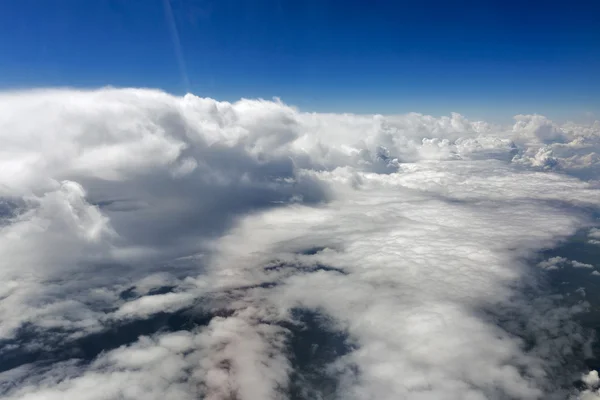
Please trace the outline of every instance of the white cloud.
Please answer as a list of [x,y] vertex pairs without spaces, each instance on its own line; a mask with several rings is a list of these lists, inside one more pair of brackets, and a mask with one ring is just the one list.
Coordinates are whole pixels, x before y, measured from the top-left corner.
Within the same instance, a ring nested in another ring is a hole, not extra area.
[[600,379],[597,371],[593,370],[594,371],[590,371],[587,375],[584,375],[582,379],[584,383],[590,387],[598,386],[599,382],[600,384]]
[[573,260],[572,262],[572,266],[575,268],[593,268],[593,265],[585,263],[583,263]]
[[548,260],[546,260],[538,263],[538,267],[547,270],[557,270],[562,268],[569,264],[574,268],[594,268],[594,266],[590,264],[584,263],[574,260],[569,260],[563,257],[557,256],[549,258]]
[[578,397],[578,399],[583,400],[592,400],[600,398],[600,389],[598,389],[599,383],[600,383],[600,379],[596,370],[593,370],[588,373],[583,375],[581,379],[583,383],[587,386],[587,389],[582,392]]
[[115,317],[120,318],[135,318],[146,317],[158,312],[172,312],[189,305],[194,300],[194,296],[188,293],[169,293],[165,294],[149,296],[145,296],[135,300],[123,304],[115,313]]
[[[303,113],[280,102],[250,100],[228,103],[188,95],[182,98],[155,91],[106,89],[95,91],[54,90],[0,94],[0,128],[0,254],[0,318],[1,356],[13,363],[0,377],[0,391],[6,399],[193,399],[282,399],[293,389],[308,399],[321,389],[310,374],[336,382],[329,390],[346,399],[397,399],[567,398],[576,362],[590,341],[571,316],[586,309],[584,304],[566,308],[538,288],[536,271],[524,261],[591,223],[588,210],[600,206],[600,189],[584,179],[597,169],[600,125],[558,125],[540,116],[517,116],[513,128],[470,121],[458,114],[439,118],[418,114],[395,116]],[[556,256],[538,264],[544,269],[593,266]],[[318,314],[316,326],[301,321],[297,310]],[[300,353],[293,345],[299,340],[316,342]],[[303,369],[304,356],[315,371]]]
[[538,263],[538,267],[548,270],[555,270],[560,268],[568,261],[565,257],[552,257],[549,259],[545,261]]
[[513,128],[513,139],[518,143],[524,145],[524,151],[516,157],[515,161],[531,166],[562,171],[587,179],[596,179],[600,170],[600,122],[596,121],[589,125],[580,125],[569,123],[559,126],[541,115],[529,116],[517,116],[517,122]]

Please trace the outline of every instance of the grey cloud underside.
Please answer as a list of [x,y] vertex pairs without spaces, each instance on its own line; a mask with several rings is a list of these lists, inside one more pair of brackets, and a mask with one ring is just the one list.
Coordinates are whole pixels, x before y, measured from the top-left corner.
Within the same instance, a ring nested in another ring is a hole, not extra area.
[[599,172],[600,125],[558,125],[541,116],[518,116],[512,128],[470,121],[457,114],[439,118],[417,114],[397,116],[304,113],[279,102],[250,100],[228,103],[193,96],[177,97],[151,90],[107,89],[94,91],[52,90],[0,94],[0,314],[0,390],[6,399],[334,399],[534,399],[595,398],[595,375],[586,375],[579,393],[573,383],[580,378],[594,338],[572,318],[587,309],[587,302],[567,306],[546,290],[544,272],[567,266],[591,272],[595,266],[576,260],[553,258],[532,262],[539,250],[551,248],[566,237],[586,228],[590,244],[599,238],[593,223],[600,201]]

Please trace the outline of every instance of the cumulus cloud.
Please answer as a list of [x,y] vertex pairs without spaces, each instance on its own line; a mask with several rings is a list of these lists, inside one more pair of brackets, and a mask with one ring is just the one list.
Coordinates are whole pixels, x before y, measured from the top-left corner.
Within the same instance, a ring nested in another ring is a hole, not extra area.
[[[548,293],[530,259],[593,222],[592,211],[600,205],[600,188],[592,179],[599,166],[600,125],[557,124],[541,116],[518,115],[512,128],[471,121],[458,114],[437,118],[416,113],[399,116],[304,113],[279,101],[246,100],[230,103],[188,95],[180,98],[152,90],[106,89],[92,91],[48,90],[0,94],[0,138],[3,144],[0,154],[0,320],[0,391],[6,399],[227,399],[344,398],[546,399],[593,395],[598,376],[586,375],[584,392],[573,393],[572,382],[580,378],[592,338],[572,317],[586,310],[587,304],[565,305]],[[544,270],[594,267],[579,261],[556,256],[537,264]],[[596,230],[590,230],[589,241],[598,239]]]
[[594,266],[590,264],[580,262],[576,260],[569,260],[563,257],[556,256],[548,259],[549,260],[542,261],[538,263],[538,267],[547,270],[557,270],[565,266],[570,264],[574,268],[593,268]]
[[550,259],[543,261],[539,263],[538,264],[539,267],[548,270],[556,270],[560,268],[566,263],[569,261],[566,258],[558,256],[554,257],[551,257]]
[[575,268],[593,268],[593,265],[585,263],[583,263],[573,260],[572,262],[572,266]]
[[596,179],[600,170],[600,122],[596,121],[589,125],[578,125],[570,122],[560,126],[542,116],[536,115],[532,116],[516,116],[517,122],[512,129],[515,141],[526,146],[525,151],[518,155],[515,160],[526,165],[544,169],[562,171],[586,179]]
[[590,238],[588,241],[588,243],[593,244],[600,245],[600,229],[594,228],[592,228],[589,233],[588,236]]
[[597,390],[600,382],[600,379],[597,370],[593,370],[588,373],[583,375],[581,379],[584,384],[585,384],[586,388],[581,394],[580,397],[581,400],[592,400],[600,398],[600,391]]

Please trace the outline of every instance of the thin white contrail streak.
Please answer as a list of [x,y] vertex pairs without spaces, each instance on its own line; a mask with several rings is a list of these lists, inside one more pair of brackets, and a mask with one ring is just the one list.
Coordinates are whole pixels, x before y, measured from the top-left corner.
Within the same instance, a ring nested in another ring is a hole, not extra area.
[[186,92],[190,93],[190,82],[188,77],[187,70],[178,31],[170,3],[170,0],[163,0],[164,7],[165,11],[165,15],[170,32],[172,41],[174,46],[175,53],[179,67],[182,79]]

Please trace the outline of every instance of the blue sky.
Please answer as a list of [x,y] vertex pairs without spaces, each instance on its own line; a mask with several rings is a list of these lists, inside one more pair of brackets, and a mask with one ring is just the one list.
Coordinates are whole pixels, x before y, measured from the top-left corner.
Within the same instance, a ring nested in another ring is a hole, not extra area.
[[[456,111],[477,119],[507,120],[516,113],[541,113],[557,119],[600,117],[600,1],[406,1],[359,1],[223,0],[217,1],[171,0],[168,12],[163,0],[0,0],[0,85],[1,89],[56,86],[95,87],[107,85],[157,87],[179,95],[189,90],[197,95],[232,101],[241,97],[281,97],[285,102],[313,111],[372,113],[401,113],[414,111],[438,115]],[[181,46],[176,41],[168,13],[172,13]]]

